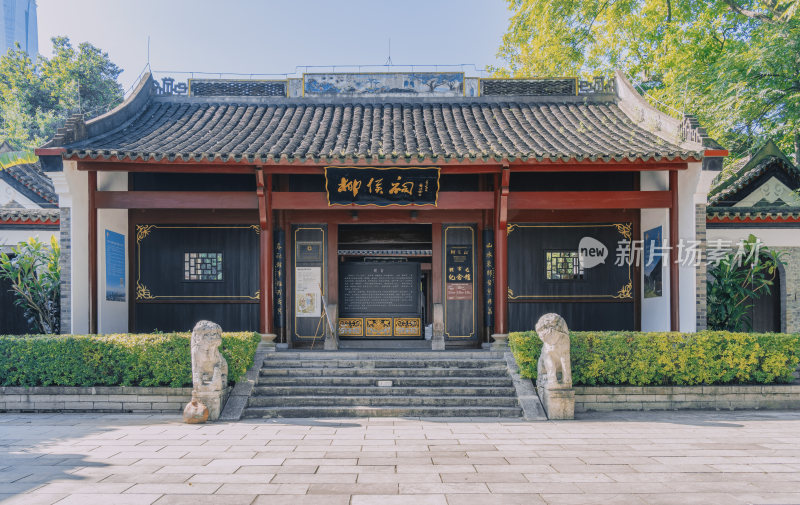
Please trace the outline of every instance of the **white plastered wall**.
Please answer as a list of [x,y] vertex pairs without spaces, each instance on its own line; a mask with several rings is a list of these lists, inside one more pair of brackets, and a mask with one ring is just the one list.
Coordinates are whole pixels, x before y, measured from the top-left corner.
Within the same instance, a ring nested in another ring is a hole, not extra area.
[[62,333],[85,334],[89,331],[89,302],[88,270],[89,256],[87,248],[88,240],[88,176],[86,172],[78,172],[77,163],[73,161],[63,161],[63,172],[52,172],[47,174],[53,181],[55,190],[59,197],[59,208],[70,210],[69,232],[70,246],[70,308],[71,328],[62,327]]
[[39,205],[35,203],[4,181],[0,180],[0,207],[10,202],[16,202],[20,206],[27,209],[36,209],[40,207]]
[[[124,333],[128,331],[128,313],[130,273],[128,251],[129,242],[128,231],[128,214],[127,210],[105,209],[98,209],[98,228],[97,232],[98,244],[98,332],[103,334],[112,333]],[[105,233],[106,229],[118,233],[125,237],[125,288],[126,298],[124,302],[106,300],[106,268]],[[98,191],[127,191],[127,173],[117,172],[100,172],[98,176]]]
[[[641,317],[641,331],[668,331],[670,324],[670,310],[669,306],[670,296],[669,270],[664,260],[662,271],[662,293],[661,297],[644,298],[644,289],[640,290],[642,312]],[[662,238],[668,241],[669,231],[668,213],[667,209],[641,209],[641,235],[638,239],[643,240],[645,231],[660,226],[662,227]],[[668,187],[668,177],[666,172],[641,172],[640,186],[642,191],[666,191]],[[644,287],[644,258],[640,258],[642,262],[640,285]]]
[[0,230],[0,251],[8,252],[12,247],[33,237],[37,238],[39,241],[49,245],[52,236],[58,241],[59,237],[59,230],[47,230],[35,229],[34,227],[26,228],[23,225],[18,227],[22,229],[8,229]]
[[[689,163],[688,169],[678,172],[678,222],[679,240],[686,244],[692,243],[696,239],[694,201],[701,170],[701,163]],[[641,290],[640,298],[642,308],[641,325],[643,331],[670,331],[670,295],[671,291],[669,263],[675,260],[677,251],[671,251],[663,263],[662,278],[662,297],[644,298],[644,290]],[[679,263],[679,330],[686,332],[696,331],[696,284],[695,267],[689,262]],[[669,213],[667,209],[642,209],[641,214],[641,235],[638,240],[643,240],[644,232],[658,226],[662,226],[662,236],[667,242],[670,236],[669,223]],[[641,172],[641,191],[665,191],[669,189],[667,172]],[[644,286],[644,267],[641,271],[640,285]]]

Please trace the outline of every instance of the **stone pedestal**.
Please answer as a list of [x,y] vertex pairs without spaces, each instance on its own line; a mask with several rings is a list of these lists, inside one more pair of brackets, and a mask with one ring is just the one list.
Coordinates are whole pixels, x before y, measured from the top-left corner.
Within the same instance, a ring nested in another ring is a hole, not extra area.
[[542,387],[537,389],[541,401],[549,420],[569,420],[574,419],[575,393],[573,388],[564,388]]
[[208,410],[208,420],[217,420],[221,414],[222,408],[222,392],[198,392],[193,395],[196,400],[206,406]]
[[445,350],[444,329],[444,312],[443,305],[439,303],[433,304],[433,326],[432,328],[433,332],[431,342],[432,350]]
[[491,344],[491,349],[499,351],[505,351],[509,349],[508,342],[508,334],[492,334],[491,336],[493,340]]

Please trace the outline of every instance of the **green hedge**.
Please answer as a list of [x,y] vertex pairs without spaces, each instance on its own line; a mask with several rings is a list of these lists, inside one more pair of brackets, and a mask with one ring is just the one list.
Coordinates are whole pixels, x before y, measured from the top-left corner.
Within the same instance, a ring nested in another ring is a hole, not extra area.
[[[698,333],[658,332],[570,332],[573,384],[578,385],[671,385],[781,383],[791,382],[800,360],[800,334],[766,333],[762,334],[715,331],[703,331]],[[509,343],[523,376],[535,379],[541,342],[534,331],[510,333]]]
[[[190,333],[167,333],[159,334],[67,335],[19,336],[0,336],[0,386],[169,386],[174,387],[191,386]],[[230,383],[239,380],[253,362],[260,335],[252,332],[223,333],[221,351],[228,363]]]

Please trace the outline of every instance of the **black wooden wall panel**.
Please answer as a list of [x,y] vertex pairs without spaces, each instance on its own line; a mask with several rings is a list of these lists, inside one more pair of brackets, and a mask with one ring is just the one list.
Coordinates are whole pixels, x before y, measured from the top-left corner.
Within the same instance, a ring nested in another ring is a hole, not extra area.
[[[207,319],[218,323],[226,330],[258,330],[259,270],[259,229],[257,225],[241,224],[199,225],[141,224],[136,226],[134,308],[133,331],[174,331],[191,329],[197,319]],[[194,252],[222,252],[222,281],[186,281],[184,277],[185,254]]]
[[166,331],[191,331],[198,320],[210,320],[220,325],[224,331],[258,331],[259,325],[259,305],[255,303],[222,304],[190,303],[149,303],[137,305],[137,321],[136,332],[150,332],[155,330]]
[[634,303],[612,303],[578,302],[561,303],[555,302],[540,302],[538,303],[510,303],[508,310],[510,331],[526,331],[533,330],[537,321],[542,315],[552,312],[559,314],[565,319],[570,330],[580,331],[625,330],[633,330],[635,326]]

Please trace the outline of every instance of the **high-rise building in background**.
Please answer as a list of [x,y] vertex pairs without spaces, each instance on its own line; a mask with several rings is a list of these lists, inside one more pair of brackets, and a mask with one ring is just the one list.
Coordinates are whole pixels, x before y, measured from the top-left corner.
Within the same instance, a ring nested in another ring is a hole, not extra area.
[[2,44],[2,54],[4,54],[17,43],[34,60],[38,54],[38,37],[36,5],[35,0],[2,0],[3,23],[0,27],[0,44]]

